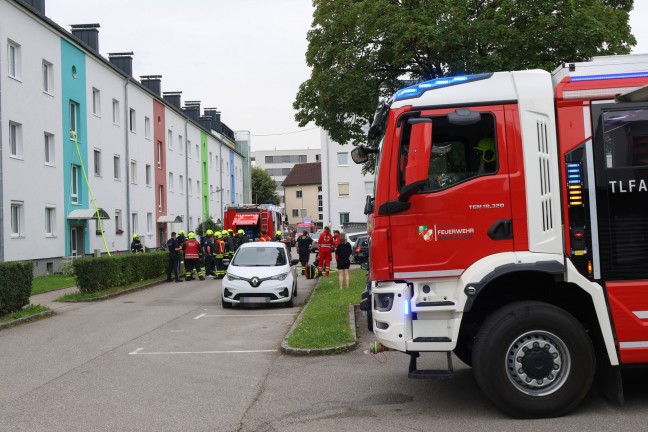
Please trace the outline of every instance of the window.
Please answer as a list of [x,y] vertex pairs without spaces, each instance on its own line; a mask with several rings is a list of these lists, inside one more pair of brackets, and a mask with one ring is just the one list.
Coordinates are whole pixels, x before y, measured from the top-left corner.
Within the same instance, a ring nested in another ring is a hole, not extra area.
[[53,93],[53,65],[45,60],[43,60],[42,67],[43,91],[49,94]]
[[159,199],[158,209],[161,213],[164,208],[164,189],[162,185],[161,184],[158,188],[158,201]]
[[24,236],[24,221],[23,202],[19,201],[12,201],[11,206],[11,237],[20,237]]
[[349,213],[347,212],[343,213],[340,213],[340,225],[346,224],[349,223]]
[[373,182],[364,182],[364,184],[365,196],[370,195],[368,196],[373,196]]
[[101,115],[100,92],[100,90],[93,88],[92,91],[92,111],[94,115],[99,116]]
[[113,159],[114,179],[116,180],[120,180],[121,176],[120,169],[120,156],[118,155],[114,155]]
[[112,106],[112,118],[113,124],[118,125],[119,125],[120,116],[119,113],[119,101],[113,99]]
[[191,141],[189,140],[187,140],[186,149],[187,147],[187,158],[191,159]]
[[75,165],[71,165],[71,176],[70,192],[71,204],[79,204],[79,166]]
[[51,237],[55,235],[55,207],[45,207],[45,232],[46,236]]
[[147,164],[146,163],[145,172],[145,178],[146,186],[149,187],[151,186],[151,165]]
[[183,175],[179,175],[179,191],[182,196],[184,193],[184,177]]
[[340,197],[349,196],[349,183],[338,183],[338,196]]
[[[617,168],[644,167],[648,166],[648,135],[645,131],[648,124],[648,109],[633,109],[619,111],[619,110],[604,112],[602,116],[603,120],[604,144],[606,168]],[[611,181],[610,185],[616,185],[617,181]],[[614,194],[615,189],[611,189]]]
[[299,209],[292,209],[292,217],[298,217],[299,215]]
[[135,133],[136,131],[136,111],[130,107],[129,112],[129,131]]
[[179,141],[178,139],[179,144],[178,146],[179,150],[179,154],[181,155],[183,154],[183,150],[184,146],[183,139],[182,135],[179,135]]
[[78,116],[77,118],[78,110],[78,106],[76,102],[70,101],[69,110],[69,115],[70,117],[69,122],[70,136],[72,139],[72,133],[74,133],[76,138],[77,132],[77,126]]
[[216,169],[218,172],[219,168],[219,161],[218,163],[219,159],[218,156],[215,156],[215,161]]
[[137,184],[137,162],[133,160],[131,160],[130,165],[130,174],[131,184]]
[[162,155],[163,147],[162,142],[158,141],[157,144],[157,168],[160,169],[162,168]]
[[102,171],[101,168],[101,151],[95,148],[94,153],[94,175],[97,176],[101,176]]
[[338,166],[347,166],[349,165],[348,156],[348,152],[338,152],[337,154]]
[[213,156],[212,152],[209,152],[209,165],[211,169],[213,166]]
[[302,190],[300,189],[301,190],[296,190],[296,198],[302,198],[303,196]]
[[172,130],[169,129],[168,131],[167,142],[168,149],[172,151],[173,149],[173,134]]
[[192,196],[193,191],[192,188],[192,179],[190,178],[189,177],[187,181],[188,191],[188,195],[191,196]]
[[136,234],[138,231],[138,214],[136,213],[132,213],[131,222],[131,226],[134,234]]
[[146,139],[150,139],[151,129],[151,122],[149,117],[145,117],[145,137]]
[[150,213],[147,213],[147,234],[151,235],[153,226],[152,219],[153,221],[152,213],[148,212]]
[[21,54],[20,45],[14,42],[10,41],[8,43],[8,75],[13,78],[20,79],[21,77]]
[[115,212],[115,224],[116,234],[121,234],[123,233],[122,222],[122,212],[120,209],[116,209]]
[[199,146],[197,143],[195,146],[195,155],[197,160],[199,160],[200,159]]
[[46,165],[54,166],[55,162],[55,158],[54,135],[46,132],[44,134],[44,161]]
[[17,157],[21,158],[23,153],[22,138],[22,125],[18,123],[13,122],[9,121],[9,138],[10,156]]
[[174,190],[174,176],[172,172],[169,172],[169,177],[168,184],[169,192],[173,192]]

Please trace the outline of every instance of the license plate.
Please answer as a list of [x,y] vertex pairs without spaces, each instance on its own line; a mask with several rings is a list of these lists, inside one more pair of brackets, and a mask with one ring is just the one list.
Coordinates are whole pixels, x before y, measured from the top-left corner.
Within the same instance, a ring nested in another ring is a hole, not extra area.
[[243,304],[244,303],[268,303],[268,298],[266,297],[242,297]]

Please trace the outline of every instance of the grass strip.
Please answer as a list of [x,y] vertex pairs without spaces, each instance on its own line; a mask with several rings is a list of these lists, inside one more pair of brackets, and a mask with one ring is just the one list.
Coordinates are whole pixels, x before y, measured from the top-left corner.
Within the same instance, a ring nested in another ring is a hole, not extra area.
[[46,306],[40,305],[33,305],[31,304],[26,306],[22,309],[8,314],[0,317],[0,323],[4,323],[35,315],[50,310]]
[[288,339],[288,343],[291,347],[307,349],[328,348],[343,345],[353,341],[355,335],[351,334],[348,317],[348,306],[352,304],[359,304],[366,281],[366,270],[349,270],[350,280],[350,288],[339,290],[338,273],[333,273],[328,277],[322,277],[316,292],[306,309],[301,321]]
[[34,278],[32,284],[32,289],[31,294],[33,295],[43,293],[73,286],[77,283],[73,275],[52,274],[36,277]]
[[76,302],[97,299],[122,292],[145,286],[157,282],[164,280],[163,278],[154,278],[136,282],[126,285],[107,289],[91,293],[79,293],[81,292],[67,294],[60,297],[55,301],[62,302]]

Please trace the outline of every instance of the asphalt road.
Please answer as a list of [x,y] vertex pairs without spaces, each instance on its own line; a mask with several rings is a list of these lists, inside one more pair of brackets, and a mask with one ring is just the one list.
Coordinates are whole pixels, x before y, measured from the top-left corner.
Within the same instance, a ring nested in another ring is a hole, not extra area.
[[[627,376],[626,405],[620,407],[607,403],[594,390],[576,412],[564,418],[528,421],[512,420],[493,408],[478,389],[470,369],[455,358],[455,380],[412,380],[407,378],[408,356],[392,351],[375,356],[362,353],[372,339],[361,320],[360,349],[341,355],[314,357],[295,357],[282,354],[278,348],[299,310],[299,305],[288,309],[280,307],[222,309],[218,297],[219,281],[209,280],[178,284],[169,283],[107,301],[59,306],[55,317],[0,331],[0,431],[338,431],[503,431],[568,430],[573,431],[648,430],[645,419],[648,409],[647,374],[641,371]],[[421,367],[442,367],[446,358],[438,354],[423,355]],[[313,281],[300,280],[299,300],[303,302]]]

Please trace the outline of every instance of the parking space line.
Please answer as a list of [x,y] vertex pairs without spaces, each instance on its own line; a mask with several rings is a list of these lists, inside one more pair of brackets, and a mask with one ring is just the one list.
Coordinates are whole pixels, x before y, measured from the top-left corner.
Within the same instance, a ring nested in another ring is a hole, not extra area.
[[191,352],[187,351],[183,352],[140,352],[145,348],[138,348],[134,351],[129,353],[129,355],[172,355],[205,354],[237,354],[258,353],[262,353],[277,352],[277,349],[267,350],[241,350],[219,351],[203,351]]
[[202,314],[194,318],[194,320],[203,318],[220,317],[262,317],[283,316],[295,316],[295,314],[222,314],[214,315],[206,314]]

